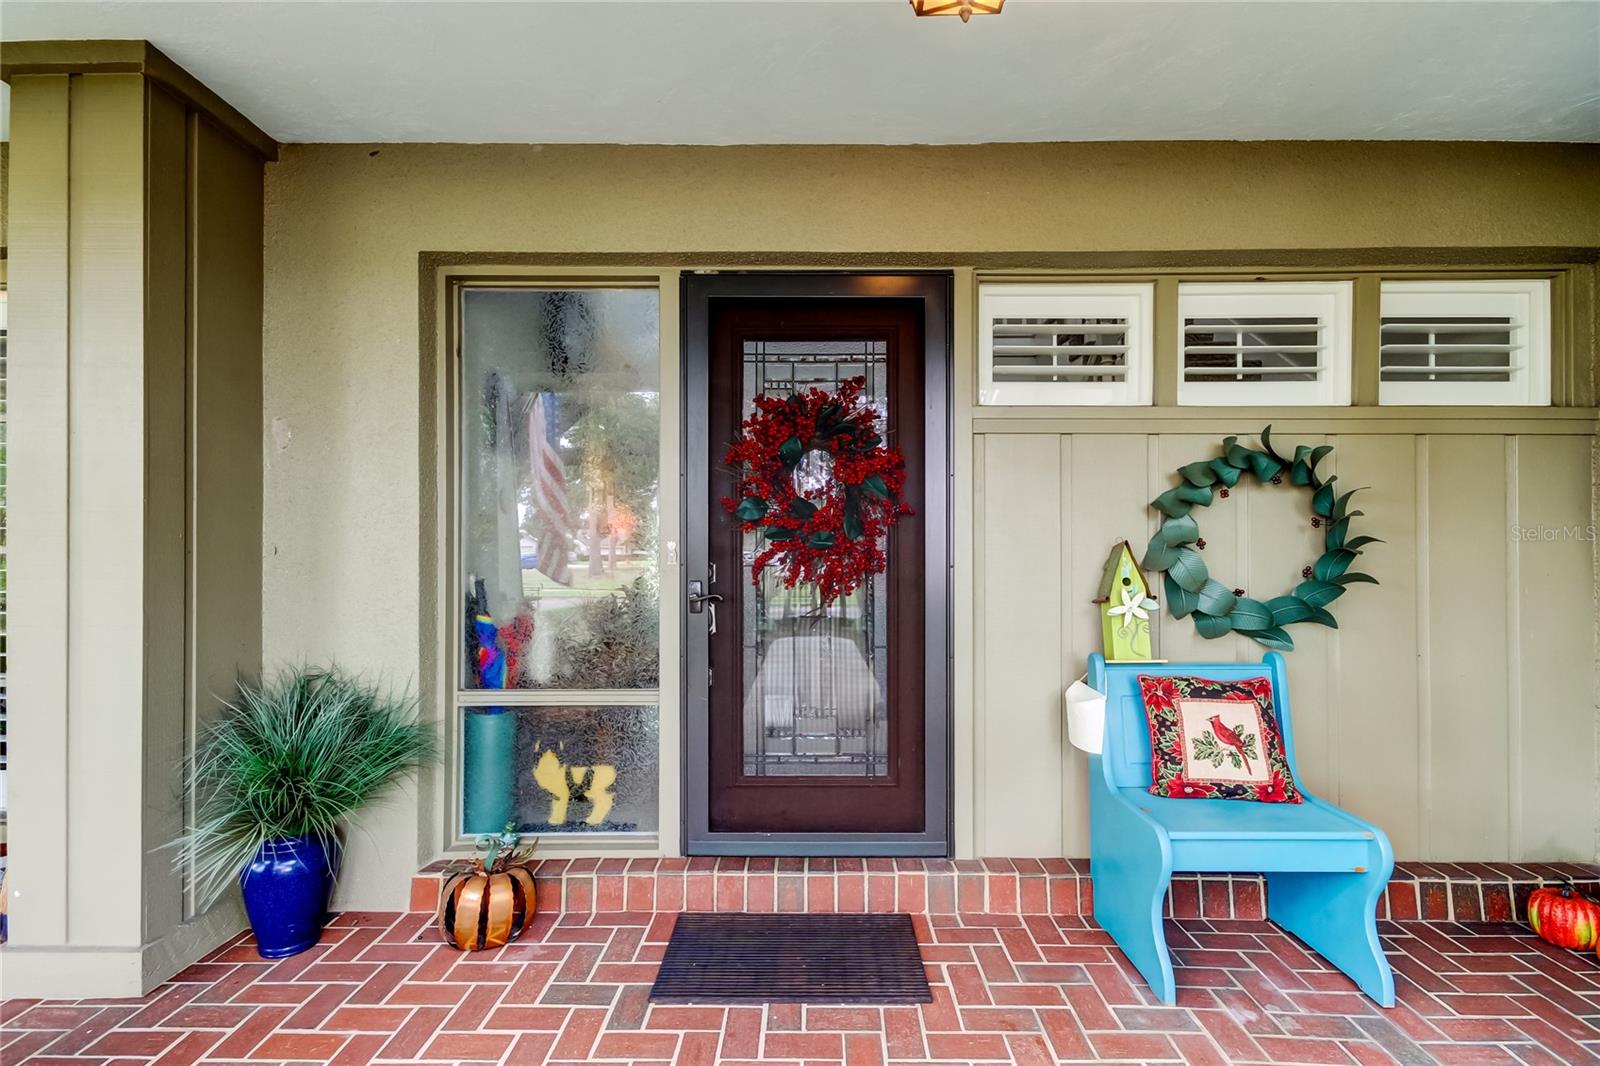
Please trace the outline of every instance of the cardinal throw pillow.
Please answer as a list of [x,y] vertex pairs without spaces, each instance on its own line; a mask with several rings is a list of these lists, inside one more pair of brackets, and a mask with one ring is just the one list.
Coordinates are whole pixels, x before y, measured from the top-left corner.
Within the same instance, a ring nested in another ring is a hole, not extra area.
[[1262,676],[1229,683],[1199,677],[1139,675],[1139,684],[1148,722],[1152,753],[1150,793],[1175,798],[1205,798],[1294,803],[1303,802],[1288,767],[1273,705],[1271,679]]

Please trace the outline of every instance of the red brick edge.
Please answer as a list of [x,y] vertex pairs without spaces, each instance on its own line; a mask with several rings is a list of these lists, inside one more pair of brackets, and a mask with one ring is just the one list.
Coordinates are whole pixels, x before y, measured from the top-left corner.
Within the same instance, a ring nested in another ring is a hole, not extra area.
[[[534,864],[541,910],[573,913],[671,911],[991,913],[1089,915],[1094,911],[1087,859],[986,859],[982,860],[738,858],[545,859]],[[1524,920],[1528,895],[1542,884],[1573,882],[1600,892],[1600,867],[1584,864],[1399,864],[1379,907],[1378,917],[1396,920],[1499,922]],[[1265,917],[1265,884],[1261,875],[1181,875],[1174,878],[1165,904],[1168,916],[1255,920]],[[431,864],[412,880],[411,910],[432,911],[436,906],[444,862]]]

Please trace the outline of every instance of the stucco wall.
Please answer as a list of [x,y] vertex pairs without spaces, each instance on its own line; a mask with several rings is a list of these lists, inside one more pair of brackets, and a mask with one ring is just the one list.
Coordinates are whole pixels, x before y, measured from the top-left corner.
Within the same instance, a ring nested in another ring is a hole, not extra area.
[[[290,146],[267,169],[265,347],[266,470],[263,539],[263,641],[266,661],[336,659],[403,684],[419,676],[418,558],[422,522],[418,424],[419,251],[489,251],[564,258],[633,252],[646,262],[984,266],[1074,264],[1554,261],[1600,245],[1600,152],[1591,146],[1361,144],[1119,144],[929,148],[681,148],[390,145]],[[957,534],[956,819],[959,847],[983,844],[988,752],[1019,739],[974,673],[1010,669],[1010,658],[980,664],[969,618],[977,573],[969,553],[983,514]],[[431,835],[409,793],[367,816],[353,838],[343,900],[361,906],[396,906]],[[972,411],[956,415],[958,496],[973,490]],[[970,305],[957,304],[957,381],[971,374]],[[1056,820],[1053,839],[989,837],[999,846],[1045,852],[1076,842]],[[1049,484],[1056,467],[1021,453],[1010,478]],[[1062,756],[1028,801],[1062,804]],[[1592,583],[1561,615],[1567,625],[1592,626]],[[1591,699],[1587,779],[1573,782],[1573,800],[1594,810]]]

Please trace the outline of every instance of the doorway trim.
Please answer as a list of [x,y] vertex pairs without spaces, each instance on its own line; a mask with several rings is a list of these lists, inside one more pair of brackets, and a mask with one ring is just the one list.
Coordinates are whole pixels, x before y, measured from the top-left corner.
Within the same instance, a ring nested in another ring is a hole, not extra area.
[[682,278],[681,535],[684,580],[705,576],[708,566],[709,479],[689,472],[708,470],[712,456],[706,418],[691,415],[709,408],[710,326],[714,304],[737,301],[888,299],[921,301],[923,316],[925,466],[924,663],[925,829],[915,833],[794,833],[712,832],[709,815],[709,703],[704,686],[689,683],[708,676],[708,640],[704,625],[692,625],[685,605],[681,612],[682,840],[684,855],[887,856],[945,857],[951,854],[951,689],[952,653],[950,611],[951,547],[951,310],[954,276],[948,272],[751,272],[685,273]]

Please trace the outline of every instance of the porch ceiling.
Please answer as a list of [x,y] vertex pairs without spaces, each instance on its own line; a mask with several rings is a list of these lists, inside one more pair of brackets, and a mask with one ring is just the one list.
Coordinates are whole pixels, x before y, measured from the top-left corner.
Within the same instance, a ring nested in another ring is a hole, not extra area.
[[687,0],[496,3],[6,2],[3,40],[147,38],[283,142],[952,143],[1007,141],[1194,139],[1460,139],[1600,141],[1600,2],[1371,2],[1102,3],[1014,0],[999,18],[915,19],[904,0]]

